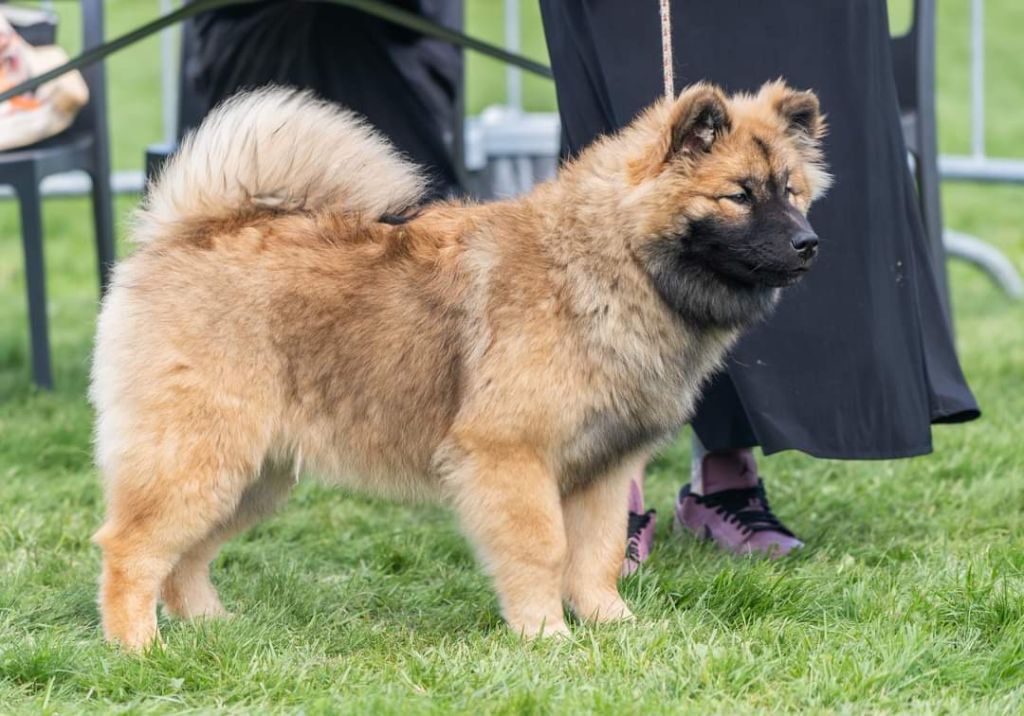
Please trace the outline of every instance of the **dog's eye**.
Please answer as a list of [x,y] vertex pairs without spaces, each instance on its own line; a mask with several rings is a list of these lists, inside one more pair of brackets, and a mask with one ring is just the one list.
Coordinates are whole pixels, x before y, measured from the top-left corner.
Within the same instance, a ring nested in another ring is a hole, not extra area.
[[749,204],[751,200],[749,194],[745,192],[739,193],[722,197],[727,200],[740,205],[745,205]]
[[786,192],[787,196],[798,196],[798,192],[791,186],[787,186],[786,188]]

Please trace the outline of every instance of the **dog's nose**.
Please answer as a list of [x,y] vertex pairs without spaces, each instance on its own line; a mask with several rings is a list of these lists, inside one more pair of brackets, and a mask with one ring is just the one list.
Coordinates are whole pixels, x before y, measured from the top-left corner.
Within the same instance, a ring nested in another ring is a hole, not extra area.
[[801,258],[808,259],[812,258],[816,254],[819,241],[818,236],[812,231],[801,231],[791,238],[792,247],[797,251]]

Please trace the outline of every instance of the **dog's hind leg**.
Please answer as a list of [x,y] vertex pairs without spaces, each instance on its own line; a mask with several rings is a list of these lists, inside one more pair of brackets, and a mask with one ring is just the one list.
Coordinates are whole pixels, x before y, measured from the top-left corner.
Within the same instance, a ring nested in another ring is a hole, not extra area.
[[638,471],[638,462],[631,460],[605,476],[563,498],[565,524],[568,544],[568,556],[563,585],[564,596],[578,617],[600,622],[632,618],[632,614],[619,595],[617,581],[625,554],[628,514],[628,494],[630,479]]
[[144,647],[157,637],[156,607],[159,589],[181,557],[234,515],[245,491],[256,477],[263,452],[255,425],[248,431],[236,414],[233,421],[224,416],[202,415],[214,419],[197,421],[196,411],[179,420],[165,414],[152,418],[153,427],[138,419],[126,445],[105,445],[107,482],[107,520],[93,539],[104,551],[100,590],[100,607],[105,637],[135,651]]
[[246,489],[233,515],[225,522],[218,526],[197,544],[184,553],[162,585],[161,594],[166,610],[174,616],[181,618],[217,617],[227,615],[209,576],[210,565],[225,542],[271,514],[287,497],[294,483],[294,472],[291,467],[269,463],[264,464],[258,479]]
[[556,479],[529,450],[501,449],[496,456],[491,450],[470,455],[448,480],[454,491],[454,504],[461,518],[463,529],[474,544],[485,566],[493,576],[503,615],[512,630],[527,637],[567,633],[560,591],[566,548],[560,496]]

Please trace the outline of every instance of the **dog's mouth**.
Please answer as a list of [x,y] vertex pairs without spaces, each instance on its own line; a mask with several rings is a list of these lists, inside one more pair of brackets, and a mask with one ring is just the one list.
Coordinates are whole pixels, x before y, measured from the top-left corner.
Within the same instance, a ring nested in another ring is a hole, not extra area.
[[754,261],[741,257],[731,257],[726,259],[702,261],[704,267],[726,283],[747,289],[754,288],[783,288],[797,283],[810,269],[814,262],[813,258],[802,260],[798,263],[767,261]]
[[765,287],[778,288],[790,286],[796,283],[812,268],[810,262],[799,266],[784,270],[765,270],[755,271],[754,275],[754,279],[757,284]]

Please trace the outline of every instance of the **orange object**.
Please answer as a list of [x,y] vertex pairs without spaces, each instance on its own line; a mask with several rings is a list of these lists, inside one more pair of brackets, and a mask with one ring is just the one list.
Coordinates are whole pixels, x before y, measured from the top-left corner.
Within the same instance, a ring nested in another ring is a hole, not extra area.
[[42,104],[37,98],[30,94],[22,94],[24,95],[19,95],[9,100],[12,108],[16,111],[25,111],[39,108]]

